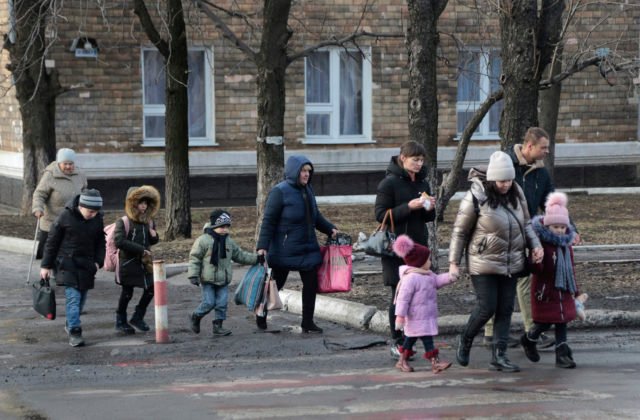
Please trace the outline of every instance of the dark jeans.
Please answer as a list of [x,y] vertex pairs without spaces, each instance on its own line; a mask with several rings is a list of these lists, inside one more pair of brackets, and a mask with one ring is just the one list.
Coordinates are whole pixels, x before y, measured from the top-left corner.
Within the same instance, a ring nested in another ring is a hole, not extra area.
[[510,329],[511,320],[516,292],[516,277],[511,278],[506,276],[498,275],[472,275],[471,279],[477,298],[476,305],[470,316],[463,333],[466,338],[471,339],[476,336],[491,317],[495,315],[493,341],[499,348],[503,346],[506,347]]
[[[315,308],[315,304],[317,292],[317,269],[307,271],[299,271],[300,276],[303,284],[302,293],[302,324],[304,325],[313,322]],[[281,290],[285,284],[290,270],[272,268],[272,277],[276,282],[278,290]]]
[[[133,286],[124,286],[123,284],[122,288],[121,293],[118,304],[117,313],[121,314],[126,315],[128,305],[133,296],[134,288]],[[154,291],[153,286],[149,288],[143,289],[143,293],[136,308],[138,310],[144,315],[149,304],[154,296]]]
[[567,339],[567,323],[540,323],[534,322],[534,324],[530,331],[528,332],[528,336],[532,341],[536,341],[540,336],[544,332],[548,331],[555,324],[555,338],[556,346],[562,343],[566,343]]
[[403,349],[411,349],[419,338],[422,342],[425,350],[427,352],[434,350],[433,336],[423,336],[421,337],[405,337],[403,344]]

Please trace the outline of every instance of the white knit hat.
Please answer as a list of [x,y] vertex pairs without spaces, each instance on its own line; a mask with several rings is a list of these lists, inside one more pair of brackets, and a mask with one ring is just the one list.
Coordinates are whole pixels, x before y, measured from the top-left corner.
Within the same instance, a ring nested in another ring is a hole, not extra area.
[[501,151],[496,151],[491,155],[486,175],[486,179],[489,181],[502,181],[513,180],[515,177],[515,170],[511,158],[505,153]]
[[56,157],[56,161],[60,163],[65,162],[75,162],[75,158],[76,154],[75,153],[72,149],[66,148],[62,148],[58,150]]

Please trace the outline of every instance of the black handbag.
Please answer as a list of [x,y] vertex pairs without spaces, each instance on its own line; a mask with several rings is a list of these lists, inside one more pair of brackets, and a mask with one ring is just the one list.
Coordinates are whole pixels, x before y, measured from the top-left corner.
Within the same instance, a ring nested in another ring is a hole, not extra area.
[[32,284],[32,289],[33,307],[35,311],[44,317],[50,320],[54,320],[56,317],[56,307],[55,292],[53,288],[51,288],[48,279],[40,279],[40,281]]
[[[393,251],[392,246],[396,239],[394,222],[393,221],[392,210],[388,209],[386,212],[382,222],[372,234],[361,246],[365,253],[369,255],[381,257],[396,257],[396,255]],[[387,227],[387,220],[389,220],[390,230]]]

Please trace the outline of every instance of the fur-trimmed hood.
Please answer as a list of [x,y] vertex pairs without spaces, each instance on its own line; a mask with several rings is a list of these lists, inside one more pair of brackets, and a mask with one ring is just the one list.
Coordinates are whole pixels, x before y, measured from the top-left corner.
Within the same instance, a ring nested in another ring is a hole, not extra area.
[[[125,205],[125,213],[130,220],[140,223],[146,223],[155,217],[160,207],[161,197],[159,192],[154,186],[144,185],[139,187],[130,187],[127,193]],[[142,199],[147,199],[149,204],[146,213],[143,215],[139,215],[136,209],[137,205]]]

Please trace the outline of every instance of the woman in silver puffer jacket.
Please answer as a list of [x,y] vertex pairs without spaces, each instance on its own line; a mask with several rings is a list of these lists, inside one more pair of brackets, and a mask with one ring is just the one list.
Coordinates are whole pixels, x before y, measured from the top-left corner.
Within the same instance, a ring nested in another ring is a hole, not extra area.
[[463,367],[469,364],[469,355],[473,340],[491,317],[495,315],[494,336],[490,369],[511,372],[519,371],[518,367],[510,362],[506,355],[507,342],[516,291],[516,281],[528,267],[526,249],[530,249],[531,259],[535,262],[542,259],[543,253],[540,243],[531,226],[526,200],[520,187],[514,182],[515,172],[510,158],[504,152],[495,152],[491,157],[486,173],[478,169],[470,169],[469,180],[473,183],[461,203],[453,228],[449,255],[450,273],[456,273],[464,251],[466,255],[466,263],[477,297],[476,305],[458,340],[457,360]]

